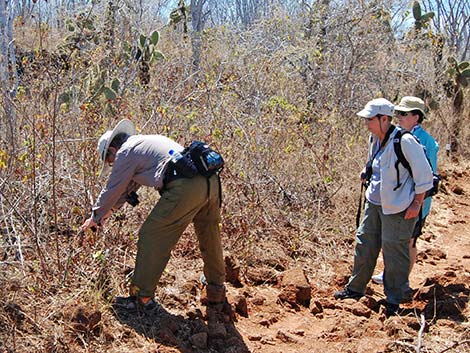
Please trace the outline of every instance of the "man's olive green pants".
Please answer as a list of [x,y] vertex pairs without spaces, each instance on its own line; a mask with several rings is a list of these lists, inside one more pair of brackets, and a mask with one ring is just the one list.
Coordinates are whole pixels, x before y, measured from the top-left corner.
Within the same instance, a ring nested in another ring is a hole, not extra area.
[[161,192],[161,197],[149,215],[140,229],[135,269],[130,291],[131,295],[148,296],[153,297],[158,282],[169,260],[171,251],[190,222],[193,222],[204,264],[203,272],[209,284],[222,285],[225,280],[225,269],[220,234],[220,207],[219,203],[220,195],[218,176],[214,175],[209,179],[198,175],[192,178],[182,178],[169,182]]

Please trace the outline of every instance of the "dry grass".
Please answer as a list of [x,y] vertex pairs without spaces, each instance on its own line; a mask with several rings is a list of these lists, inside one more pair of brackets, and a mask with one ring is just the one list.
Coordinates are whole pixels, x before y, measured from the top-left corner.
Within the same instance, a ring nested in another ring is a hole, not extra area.
[[[434,68],[429,48],[420,44],[395,41],[377,19],[369,13],[359,15],[360,9],[345,9],[330,18],[332,28],[321,47],[319,38],[304,39],[300,24],[284,16],[263,21],[244,32],[224,27],[206,30],[200,71],[196,78],[190,71],[191,49],[190,41],[167,29],[163,30],[160,48],[169,59],[152,66],[150,86],[144,88],[134,79],[117,101],[107,102],[103,98],[87,104],[86,80],[91,64],[107,62],[107,53],[101,46],[93,46],[69,58],[70,69],[65,71],[52,65],[53,46],[25,67],[20,90],[13,104],[16,111],[13,139],[2,133],[1,157],[5,164],[0,170],[1,211],[0,215],[2,260],[0,264],[0,350],[7,352],[150,351],[151,343],[113,318],[108,309],[111,296],[125,293],[125,279],[133,266],[137,229],[159,196],[153,191],[141,191],[142,204],[135,209],[126,208],[95,235],[95,244],[78,245],[78,227],[85,218],[104,181],[97,178],[99,163],[95,148],[98,137],[121,118],[130,117],[141,132],[166,134],[185,144],[195,139],[207,140],[223,153],[227,166],[222,175],[224,194],[222,234],[225,250],[236,255],[245,268],[260,266],[282,270],[296,263],[305,264],[308,272],[320,283],[330,283],[334,277],[331,262],[349,255],[359,191],[358,175],[365,159],[367,134],[355,113],[371,98],[383,96],[396,101],[400,96],[413,94],[418,85],[426,87],[440,104],[425,127],[438,138],[443,156],[451,125],[455,119]],[[180,291],[201,268],[194,233],[189,228],[178,245],[157,294],[177,312],[192,301],[184,298]],[[99,330],[77,328],[77,310],[81,306],[102,314]],[[72,86],[76,95],[67,107],[58,105],[57,97]],[[461,158],[468,158],[470,130],[467,123],[461,139]],[[109,69],[110,77],[125,77],[123,68],[113,64]],[[468,122],[470,108],[467,101],[464,117]]]

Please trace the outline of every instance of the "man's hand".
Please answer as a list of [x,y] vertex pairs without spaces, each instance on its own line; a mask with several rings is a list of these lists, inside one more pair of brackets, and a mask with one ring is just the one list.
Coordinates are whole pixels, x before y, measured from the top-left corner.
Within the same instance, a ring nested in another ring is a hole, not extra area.
[[366,179],[366,168],[363,168],[363,169],[360,174],[360,179],[362,183],[365,183]]
[[91,228],[91,229],[95,229],[99,226],[98,225],[97,223],[93,221],[92,217],[91,217],[85,221],[80,228],[81,231],[84,231]]
[[417,202],[419,201],[414,200],[408,208],[407,208],[404,219],[410,219],[414,218],[418,216],[421,208],[421,203]]

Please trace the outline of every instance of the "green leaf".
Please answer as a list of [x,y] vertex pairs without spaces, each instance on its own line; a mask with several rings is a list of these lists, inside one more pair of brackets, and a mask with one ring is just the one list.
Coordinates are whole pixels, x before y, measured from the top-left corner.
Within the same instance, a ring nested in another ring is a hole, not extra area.
[[468,85],[468,79],[465,77],[461,75],[459,75],[457,79],[460,84],[464,87],[467,87]]
[[468,68],[466,69],[461,72],[461,76],[466,78],[470,78],[470,68]]
[[427,22],[434,17],[434,12],[429,12],[421,16],[421,22],[425,23],[426,22]]
[[72,96],[70,92],[65,92],[61,94],[58,99],[59,103],[59,104],[66,103],[70,103],[72,98]]
[[132,48],[132,46],[126,41],[124,41],[123,44],[123,48],[124,52],[129,53],[131,52]]
[[453,68],[450,68],[447,70],[447,74],[452,77],[452,76],[456,76],[454,75],[458,72]]
[[111,84],[111,88],[114,92],[118,92],[119,90],[120,83],[119,79],[115,78],[112,82]]
[[157,45],[158,44],[160,35],[158,31],[156,29],[150,36],[150,41],[153,45]]
[[109,100],[113,100],[117,98],[116,92],[115,92],[110,88],[106,86],[104,86],[102,92],[105,96],[105,98]]
[[459,70],[464,70],[470,66],[470,62],[466,61],[461,62],[458,66]]
[[147,37],[145,35],[141,34],[140,33],[139,41],[139,45],[141,48],[145,48],[144,47],[146,43]]
[[156,49],[153,53],[153,59],[156,60],[161,60],[166,59],[166,58],[163,53],[157,50]]
[[449,64],[457,65],[457,62],[455,58],[453,57],[448,57],[447,60]]
[[412,10],[414,18],[417,20],[420,20],[421,18],[421,7],[418,1],[414,1]]
[[95,28],[92,22],[90,21],[89,21],[84,24],[84,28],[89,29],[87,30],[94,31],[95,29]]

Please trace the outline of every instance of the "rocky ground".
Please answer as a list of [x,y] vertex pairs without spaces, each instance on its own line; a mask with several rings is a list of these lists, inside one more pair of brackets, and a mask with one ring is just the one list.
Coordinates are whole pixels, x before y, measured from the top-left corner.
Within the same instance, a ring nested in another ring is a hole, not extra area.
[[[230,321],[228,316],[214,323],[206,317],[204,307],[193,307],[183,311],[180,317],[160,308],[155,317],[132,324],[125,318],[119,318],[122,322],[148,337],[157,337],[161,351],[262,352],[324,352],[466,352],[470,351],[469,299],[470,287],[470,226],[467,216],[470,210],[470,173],[466,171],[451,170],[445,173],[440,194],[435,197],[433,211],[419,245],[418,260],[410,279],[415,294],[412,302],[404,305],[399,316],[386,318],[381,302],[384,298],[382,286],[371,283],[366,296],[359,300],[336,301],[332,296],[334,291],[343,287],[350,272],[352,257],[340,257],[334,263],[335,280],[328,286],[318,285],[313,272],[308,269],[309,264],[302,263],[277,275],[268,269],[254,268],[240,274],[233,258],[227,257],[227,263],[232,284],[228,289],[229,300],[235,313],[235,322]],[[188,296],[199,296],[197,279],[187,282]],[[171,306],[171,298],[166,298],[165,308]],[[384,266],[379,261],[378,270]]]
[[[229,306],[222,309],[223,314],[208,310],[201,302],[204,295],[196,269],[189,280],[187,268],[181,268],[185,275],[175,274],[182,282],[164,276],[158,295],[160,305],[150,313],[130,314],[112,307],[90,310],[77,299],[63,306],[58,318],[47,318],[63,324],[57,326],[57,334],[51,335],[47,352],[221,352],[225,353],[248,352],[278,353],[283,352],[305,353],[310,352],[470,352],[469,302],[470,284],[470,225],[468,218],[470,207],[470,172],[465,168],[452,167],[445,171],[440,193],[434,198],[433,210],[419,244],[418,261],[410,278],[414,296],[413,301],[404,305],[399,315],[386,318],[381,302],[384,298],[382,285],[370,283],[366,296],[358,300],[336,301],[332,295],[346,283],[352,265],[353,241],[347,251],[338,249],[338,257],[329,263],[304,261],[289,265],[288,269],[261,267],[245,268],[239,265],[235,256],[227,256]],[[22,309],[23,304],[11,301],[4,306],[5,319],[0,327],[6,328],[5,320],[16,325],[16,335],[40,335],[40,319]],[[278,262],[282,256],[274,244],[265,243],[262,248],[264,256]],[[0,343],[0,352],[14,352],[10,349],[3,350]],[[379,259],[377,272],[384,266]]]

